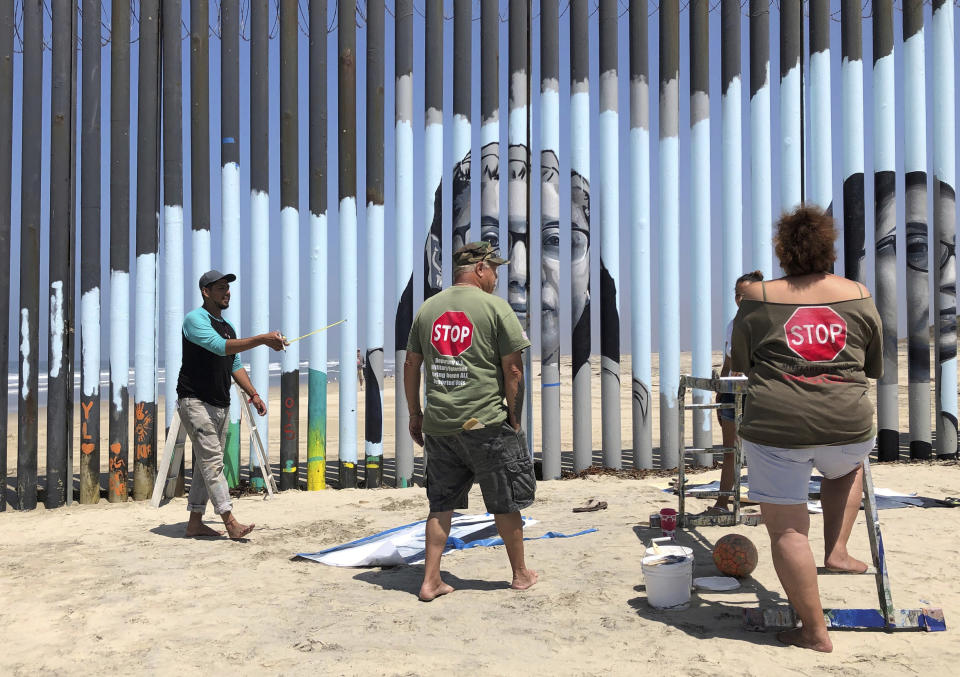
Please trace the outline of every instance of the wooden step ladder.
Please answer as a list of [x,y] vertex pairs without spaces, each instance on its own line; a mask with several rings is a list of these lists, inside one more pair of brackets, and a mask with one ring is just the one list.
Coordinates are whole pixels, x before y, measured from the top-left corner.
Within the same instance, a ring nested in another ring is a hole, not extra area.
[[[164,498],[171,498],[174,494],[182,458],[184,453],[186,437],[186,429],[182,426],[179,411],[175,410],[173,419],[168,429],[150,504],[157,509]],[[266,488],[265,499],[271,498],[277,490],[277,486],[269,466],[265,449],[254,419],[252,408],[239,387],[235,384],[236,393],[243,405],[241,409],[241,418],[244,413],[255,443],[251,448],[251,453],[262,474]],[[192,481],[203,481],[202,477],[195,474]]]
[[[747,378],[742,376],[730,377],[720,377],[715,374],[712,378],[701,378],[685,375],[681,376],[678,394],[679,414],[679,440],[681,451],[678,467],[678,478],[676,488],[678,495],[678,527],[685,528],[697,526],[731,526],[739,524],[754,526],[760,523],[760,515],[742,515],[740,502],[741,488],[742,453],[739,434],[736,435],[734,447],[687,448],[685,444],[685,417],[687,411],[704,410],[734,409],[735,429],[738,433],[743,409],[743,400],[746,390]],[[687,481],[685,473],[686,454],[698,454],[711,456],[711,460],[732,452],[734,456],[734,484],[731,490],[725,491],[706,490],[689,492],[693,497],[702,498],[730,497],[733,507],[730,514],[720,515],[687,515],[685,511],[685,501]],[[706,390],[716,393],[734,394],[735,403],[686,404],[686,392],[693,389]]]
[[[699,378],[685,375],[680,378],[678,398],[680,410],[679,439],[682,451],[678,464],[678,527],[752,525],[760,524],[760,515],[741,515],[740,508],[742,449],[738,433],[734,447],[698,449],[685,447],[684,420],[686,410],[735,408],[735,430],[739,433],[747,381],[746,377],[725,377]],[[934,607],[896,609],[893,604],[889,574],[886,564],[870,464],[868,457],[863,463],[863,508],[865,513],[873,565],[861,575],[874,575],[879,605],[879,609],[823,609],[828,628],[843,629],[910,630],[941,631],[946,629],[942,608]],[[732,490],[692,492],[697,497],[729,496],[732,500],[734,510],[728,515],[685,515],[686,481],[684,467],[687,453],[709,454],[715,456],[734,452],[734,484]],[[743,609],[743,624],[746,629],[757,631],[795,627],[799,621],[795,611],[788,605]],[[734,404],[686,404],[685,399],[687,389],[698,389],[736,395]],[[820,567],[818,575],[838,574]]]

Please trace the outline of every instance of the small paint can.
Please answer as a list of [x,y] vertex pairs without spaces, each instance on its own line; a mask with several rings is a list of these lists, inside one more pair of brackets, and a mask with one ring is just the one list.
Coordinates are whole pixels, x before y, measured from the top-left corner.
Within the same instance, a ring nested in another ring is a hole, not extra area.
[[677,517],[677,511],[672,508],[663,508],[660,512],[660,524],[662,536],[673,539],[676,537]]

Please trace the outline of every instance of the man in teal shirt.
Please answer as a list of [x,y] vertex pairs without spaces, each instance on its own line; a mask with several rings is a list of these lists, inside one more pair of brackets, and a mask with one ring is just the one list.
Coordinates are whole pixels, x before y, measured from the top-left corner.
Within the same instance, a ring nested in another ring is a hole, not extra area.
[[178,412],[193,445],[195,464],[188,501],[190,516],[186,530],[187,537],[223,535],[202,523],[202,519],[208,500],[212,501],[215,513],[221,516],[229,537],[235,539],[248,535],[255,526],[240,524],[233,515],[228,485],[223,473],[223,451],[229,410],[231,377],[239,384],[261,416],[266,414],[266,405],[255,390],[239,357],[240,352],[265,344],[276,351],[284,350],[285,340],[278,331],[240,340],[232,325],[222,317],[222,311],[228,307],[230,298],[229,283],[235,280],[237,276],[212,270],[201,276],[199,283],[203,305],[187,314],[183,323],[183,357],[177,384]]
[[[416,443],[425,447],[427,488],[430,510],[426,525],[425,573],[419,596],[424,602],[453,591],[440,577],[440,561],[450,530],[453,509],[467,507],[467,498],[474,481],[480,484],[486,509],[494,515],[499,534],[504,541],[512,571],[512,588],[522,590],[536,584],[537,573],[525,567],[521,510],[532,504],[536,490],[533,465],[519,426],[524,393],[522,351],[531,345],[507,301],[494,295],[498,266],[507,263],[488,242],[475,242],[462,247],[454,253],[454,285],[427,300],[418,312],[410,332],[404,369],[404,387],[410,415],[409,432]],[[420,408],[420,370],[423,365],[426,381],[426,410]]]

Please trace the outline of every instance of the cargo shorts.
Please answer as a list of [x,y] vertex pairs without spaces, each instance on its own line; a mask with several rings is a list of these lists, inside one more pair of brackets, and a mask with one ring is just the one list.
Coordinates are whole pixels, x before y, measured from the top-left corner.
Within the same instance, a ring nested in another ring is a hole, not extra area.
[[441,436],[424,434],[427,463],[427,494],[431,512],[444,512],[468,508],[468,495],[475,481],[479,483],[487,511],[493,514],[515,513],[530,506],[534,502],[536,482],[533,463],[527,450],[523,434],[514,430],[508,423]]

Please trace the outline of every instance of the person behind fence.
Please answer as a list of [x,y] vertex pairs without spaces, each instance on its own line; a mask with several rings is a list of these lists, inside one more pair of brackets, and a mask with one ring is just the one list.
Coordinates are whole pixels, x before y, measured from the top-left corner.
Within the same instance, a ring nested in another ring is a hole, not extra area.
[[181,422],[190,438],[194,454],[194,469],[188,500],[189,519],[185,536],[223,536],[221,532],[205,525],[202,520],[208,500],[212,501],[215,513],[221,517],[230,539],[243,538],[253,530],[254,524],[242,525],[233,514],[229,487],[223,472],[224,444],[229,416],[231,376],[238,383],[261,416],[266,415],[266,404],[255,390],[238,354],[264,344],[279,352],[284,349],[285,340],[278,331],[238,340],[235,329],[221,314],[229,306],[230,294],[229,285],[237,276],[212,270],[201,275],[199,283],[203,304],[187,314],[183,321],[182,342],[182,363],[177,384],[177,407]]
[[836,572],[864,573],[868,565],[850,555],[846,546],[861,503],[863,463],[875,442],[874,407],[868,395],[868,380],[882,376],[882,338],[880,318],[868,290],[861,284],[832,274],[837,236],[832,217],[817,207],[802,206],[780,218],[773,244],[785,277],[747,286],[735,320],[732,335],[731,368],[748,376],[745,410],[739,432],[749,466],[749,499],[758,502],[771,540],[774,567],[788,598],[803,625],[777,634],[781,642],[824,652],[832,651],[819,595],[816,564],[809,543],[808,484],[813,466],[821,473],[825,568]]
[[[733,448],[736,442],[735,410],[731,408],[717,409],[717,414],[722,433],[722,447]],[[734,482],[734,452],[724,453],[722,462],[719,492],[728,492],[732,490]],[[739,307],[746,288],[751,283],[763,280],[763,272],[756,270],[742,275],[736,280],[734,288],[735,304]],[[737,376],[730,368],[730,355],[733,318],[727,324],[723,346],[723,360],[720,377]],[[723,515],[729,513],[729,496],[719,495],[714,505],[707,509],[704,514],[709,515]],[[718,393],[717,403],[735,404],[735,395],[731,393]]]
[[[468,494],[474,482],[479,483],[487,511],[493,514],[512,569],[511,587],[522,591],[536,584],[539,575],[525,566],[521,510],[532,504],[535,493],[534,469],[520,425],[524,394],[522,351],[531,345],[508,302],[494,294],[499,266],[507,263],[488,242],[473,242],[454,252],[454,285],[427,300],[419,310],[411,327],[404,366],[404,386],[410,414],[409,431],[413,441],[425,448],[429,513],[426,524],[425,568],[419,598],[427,602],[454,589],[440,578],[441,557],[450,531],[453,510],[467,507]],[[421,365],[426,378],[426,408],[420,409]]]

